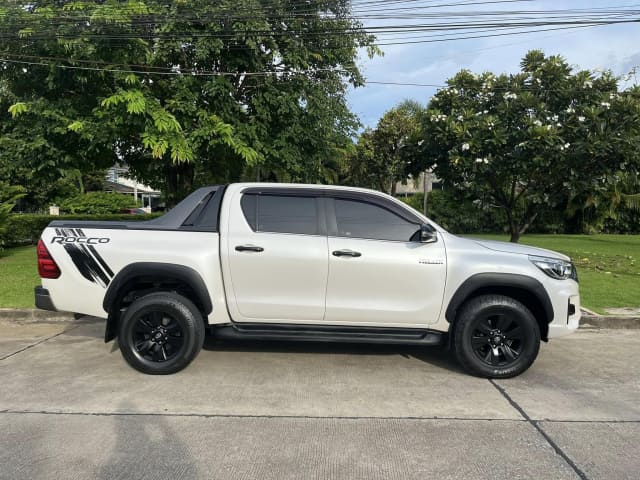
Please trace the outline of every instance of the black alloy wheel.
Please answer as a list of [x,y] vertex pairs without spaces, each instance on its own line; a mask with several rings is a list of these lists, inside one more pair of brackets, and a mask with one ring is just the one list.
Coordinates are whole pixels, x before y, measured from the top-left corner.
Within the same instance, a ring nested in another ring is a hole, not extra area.
[[459,362],[469,373],[486,378],[509,378],[520,374],[531,366],[538,354],[540,345],[540,326],[530,310],[522,302],[503,295],[482,295],[468,300],[458,311],[452,330],[453,340],[452,344]]
[[472,333],[471,344],[474,352],[482,361],[491,366],[506,366],[516,361],[522,352],[524,344],[524,331],[520,324],[518,317],[500,313],[479,317],[474,324]]
[[191,300],[175,292],[157,292],[143,296],[132,303],[124,313],[119,326],[118,342],[122,355],[131,366],[146,374],[168,374],[177,372],[183,369],[196,357],[203,345],[205,334],[204,321],[201,313]]
[[157,362],[165,362],[170,360],[176,356],[185,345],[183,331],[179,323],[174,317],[167,313],[160,311],[153,311],[138,316],[134,327],[131,332],[133,337],[132,339],[135,348],[138,355],[147,360]]

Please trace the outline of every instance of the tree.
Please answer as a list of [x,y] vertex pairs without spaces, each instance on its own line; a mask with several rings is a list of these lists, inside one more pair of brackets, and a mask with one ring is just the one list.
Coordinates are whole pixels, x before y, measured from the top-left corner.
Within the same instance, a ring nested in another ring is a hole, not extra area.
[[11,105],[2,118],[3,151],[18,164],[35,168],[52,177],[59,177],[62,171],[79,169],[82,173],[124,161],[136,178],[168,192],[172,203],[200,182],[220,182],[251,178],[316,182],[332,179],[335,155],[348,144],[357,124],[345,101],[347,85],[359,86],[364,82],[355,62],[358,48],[366,46],[373,55],[372,39],[351,16],[349,0],[256,0],[188,1],[131,0],[121,1],[51,1],[13,2],[0,8],[0,28],[3,32],[2,55],[0,102]]
[[410,173],[417,173],[414,167],[413,150],[409,149],[410,139],[414,138],[420,129],[420,116],[423,109],[421,105],[414,101],[406,100],[398,106],[385,113],[379,121],[373,133],[373,142],[376,158],[382,165],[386,174],[389,185],[388,193],[395,195],[397,182],[406,180]]
[[374,188],[395,195],[397,182],[406,180],[410,175],[420,173],[415,147],[412,143],[421,131],[421,125],[420,118],[423,113],[423,107],[415,101],[406,100],[396,107],[386,112],[381,118],[374,129],[366,129],[360,134],[355,149],[352,153],[347,164],[347,178],[352,184],[360,186]]
[[485,73],[478,75],[463,70],[447,82],[448,86],[438,91],[429,104],[423,123],[422,159],[425,165],[433,165],[436,176],[462,194],[504,209],[512,242],[516,242],[541,212],[563,206],[580,195],[606,190],[619,170],[637,171],[640,142],[640,104],[636,91],[619,92],[616,78],[609,72],[598,74],[587,71],[575,71],[559,56],[546,57],[541,51],[531,51],[522,59],[521,72],[512,75]]

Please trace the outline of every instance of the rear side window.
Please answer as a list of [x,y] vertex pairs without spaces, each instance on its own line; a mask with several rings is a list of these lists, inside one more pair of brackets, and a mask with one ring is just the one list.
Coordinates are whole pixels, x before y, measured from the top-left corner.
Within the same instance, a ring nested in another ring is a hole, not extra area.
[[338,236],[368,239],[409,242],[420,227],[418,224],[411,222],[380,206],[355,200],[335,199],[335,206],[337,229]]
[[314,197],[282,195],[244,194],[241,200],[241,207],[246,219],[252,230],[260,232],[287,233],[314,235],[318,235],[318,218],[317,201]]

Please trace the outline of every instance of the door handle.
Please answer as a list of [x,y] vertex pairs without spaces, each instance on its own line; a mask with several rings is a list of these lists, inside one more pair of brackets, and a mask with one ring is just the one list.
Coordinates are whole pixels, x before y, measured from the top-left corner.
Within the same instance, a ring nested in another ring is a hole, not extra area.
[[244,251],[259,252],[263,252],[265,248],[261,247],[252,245],[240,245],[235,247],[235,250],[240,252]]
[[332,252],[333,255],[337,257],[347,256],[350,257],[360,257],[362,254],[359,252],[354,251],[350,250],[337,250]]

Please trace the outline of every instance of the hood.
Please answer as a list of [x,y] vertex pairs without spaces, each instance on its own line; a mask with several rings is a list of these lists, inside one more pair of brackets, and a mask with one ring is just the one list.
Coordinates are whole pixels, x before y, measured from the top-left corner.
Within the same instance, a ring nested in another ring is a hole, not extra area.
[[526,255],[534,255],[570,261],[570,258],[560,253],[550,250],[513,243],[487,240],[473,240],[478,244],[488,249],[496,251],[510,253]]

